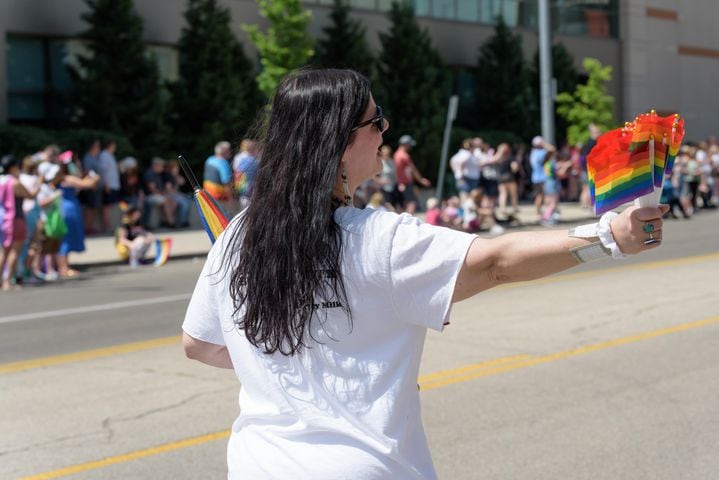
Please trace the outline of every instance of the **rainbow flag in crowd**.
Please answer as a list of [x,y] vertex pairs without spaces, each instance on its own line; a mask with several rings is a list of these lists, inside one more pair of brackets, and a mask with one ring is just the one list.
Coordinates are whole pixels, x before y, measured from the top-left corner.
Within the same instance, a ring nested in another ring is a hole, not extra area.
[[684,135],[684,120],[677,115],[661,117],[654,111],[640,115],[631,123],[626,123],[624,127],[607,132],[601,136],[587,158],[587,168],[591,198],[595,208],[595,214],[599,215],[632,200],[638,200],[641,206],[657,204],[661,193],[664,176],[670,173]]
[[157,239],[155,247],[156,255],[153,265],[157,267],[164,265],[168,260],[172,244],[172,238],[166,237],[167,238]]

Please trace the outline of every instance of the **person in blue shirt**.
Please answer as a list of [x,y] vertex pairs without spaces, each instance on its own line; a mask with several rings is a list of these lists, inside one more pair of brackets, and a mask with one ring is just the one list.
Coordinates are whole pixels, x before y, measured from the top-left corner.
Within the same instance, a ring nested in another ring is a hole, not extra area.
[[232,198],[231,191],[232,171],[228,160],[230,157],[230,143],[226,141],[221,141],[216,144],[214,150],[215,153],[205,161],[203,178],[203,188],[216,200],[222,202],[227,202]]

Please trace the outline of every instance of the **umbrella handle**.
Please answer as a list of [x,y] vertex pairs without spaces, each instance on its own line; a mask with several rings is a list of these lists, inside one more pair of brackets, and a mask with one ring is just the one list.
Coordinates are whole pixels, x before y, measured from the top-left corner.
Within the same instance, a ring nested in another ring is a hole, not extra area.
[[190,183],[194,191],[200,190],[200,185],[198,181],[184,156],[180,155],[179,154],[178,159],[179,163],[186,177]]

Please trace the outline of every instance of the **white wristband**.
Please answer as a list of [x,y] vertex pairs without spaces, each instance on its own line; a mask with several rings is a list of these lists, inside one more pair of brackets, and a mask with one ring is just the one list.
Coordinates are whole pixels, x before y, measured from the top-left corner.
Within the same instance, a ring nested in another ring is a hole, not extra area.
[[598,238],[595,242],[570,249],[570,252],[576,260],[582,263],[605,258],[609,256],[616,259],[626,258],[617,245],[611,231],[611,222],[618,214],[614,212],[606,212],[600,219],[599,223],[581,225],[570,230],[568,234],[570,237],[585,238]]
[[602,215],[599,222],[597,230],[597,235],[605,248],[610,249],[613,259],[622,259],[627,257],[621,251],[615,241],[611,228],[611,221],[619,215],[618,213],[610,211]]

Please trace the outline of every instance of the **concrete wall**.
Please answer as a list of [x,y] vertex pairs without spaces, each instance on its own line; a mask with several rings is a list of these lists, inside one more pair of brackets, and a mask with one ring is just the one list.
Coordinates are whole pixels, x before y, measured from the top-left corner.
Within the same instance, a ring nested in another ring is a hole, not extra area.
[[694,0],[690,2],[675,0],[629,0],[621,2],[621,17],[628,20],[622,22],[620,37],[622,41],[624,57],[622,62],[624,70],[623,86],[626,119],[651,109],[666,113],[679,112],[686,120],[687,140],[699,140],[719,133],[719,98],[716,94],[716,80],[719,76],[719,35],[715,26],[719,23],[719,3],[714,0]]
[[[0,123],[7,120],[6,103],[5,34],[31,34],[70,37],[77,36],[85,27],[80,16],[87,8],[83,0],[0,0]],[[493,28],[485,25],[421,18],[419,23],[428,29],[436,47],[448,65],[476,66],[479,46],[492,35]],[[182,15],[185,5],[185,0],[163,0],[159,1],[135,1],[136,8],[145,21],[145,38],[148,43],[161,44],[175,44],[178,40],[184,21]],[[561,36],[556,39],[561,41],[574,56],[579,68],[584,56],[592,56],[615,68],[615,79],[610,86],[610,91],[617,99],[618,113],[622,112],[622,58],[619,40],[583,37]],[[256,58],[256,53],[241,25],[254,23],[265,25],[266,21],[259,16],[256,5],[253,0],[221,0],[230,9],[233,20],[232,28],[251,58]],[[353,14],[366,25],[369,45],[376,50],[380,48],[378,33],[388,29],[389,23],[384,13],[358,9]],[[311,4],[306,4],[313,12],[313,20],[309,28],[309,33],[319,38],[328,20],[329,7]],[[520,29],[527,58],[531,60],[537,48],[537,32]]]

